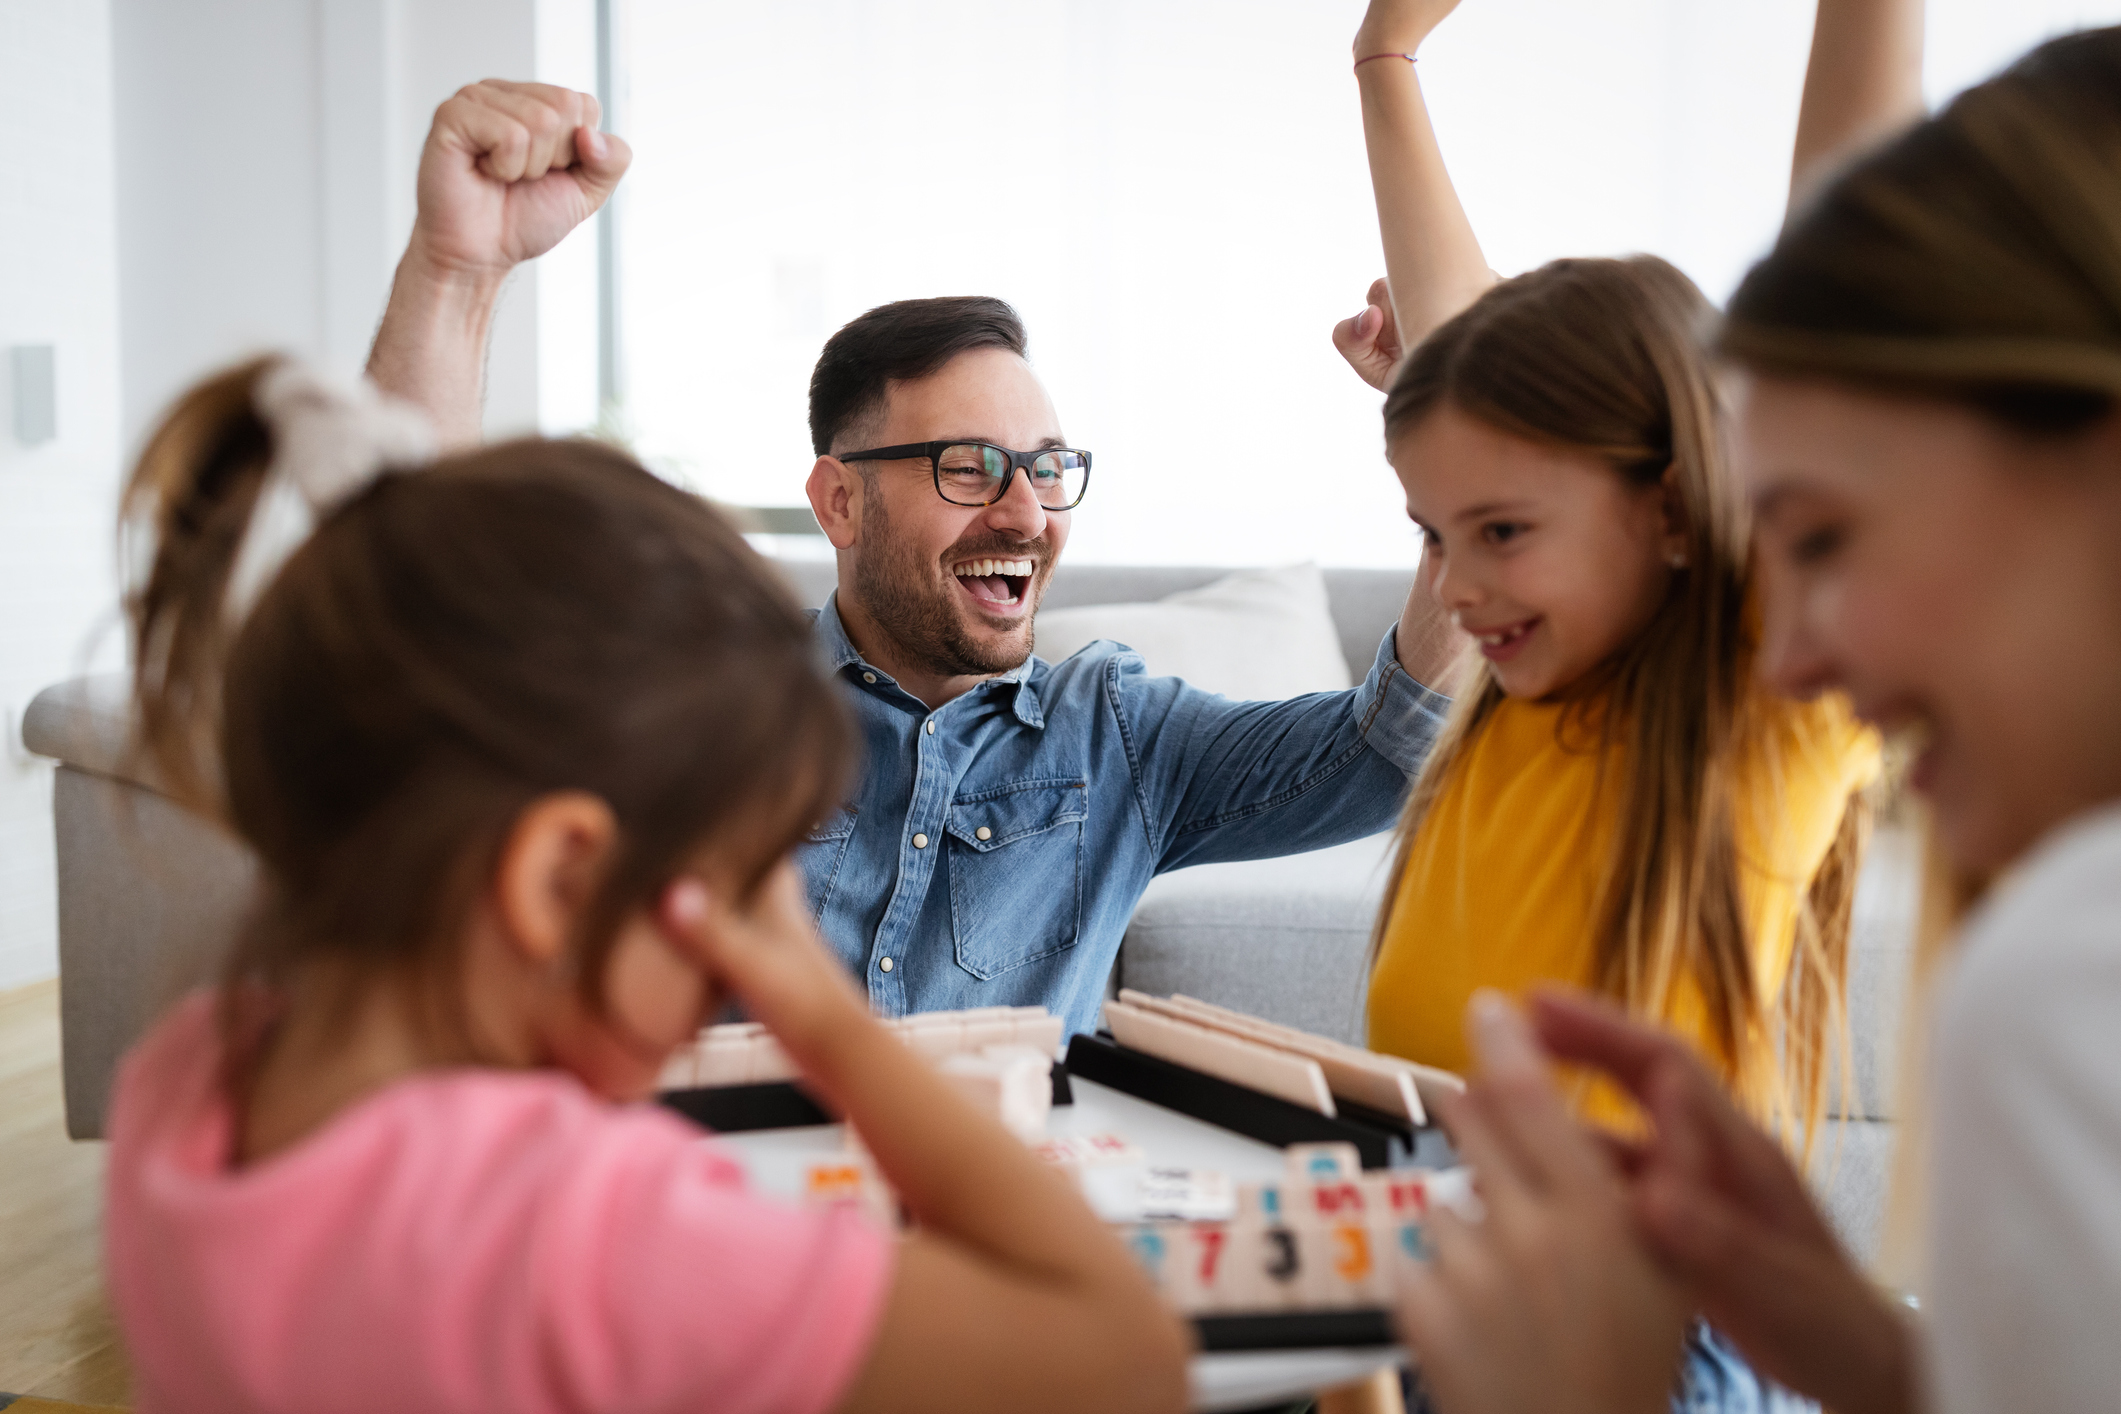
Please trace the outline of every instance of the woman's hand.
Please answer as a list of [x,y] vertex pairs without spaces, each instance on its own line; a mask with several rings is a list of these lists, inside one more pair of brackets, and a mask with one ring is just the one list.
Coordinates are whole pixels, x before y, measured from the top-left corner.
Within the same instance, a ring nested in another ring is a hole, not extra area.
[[1912,1407],[1911,1351],[1906,1326],[1846,1256],[1781,1147],[1739,1114],[1715,1079],[1681,1041],[1631,1020],[1611,1003],[1579,994],[1547,991],[1532,1000],[1532,1022],[1550,1055],[1605,1070],[1627,1088],[1648,1112],[1655,1133],[1630,1154],[1632,1205],[1641,1232],[1667,1268],[1686,1281],[1705,1317],[1733,1340],[1761,1372],[1844,1413],[1900,1414]]
[[1414,53],[1422,42],[1457,6],[1460,0],[1371,0],[1354,40],[1353,51],[1356,60],[1378,53]]
[[1659,1268],[1634,1230],[1625,1180],[1604,1146],[1570,1116],[1522,1017],[1495,993],[1481,993],[1468,1006],[1468,1026],[1481,1067],[1467,1094],[1444,1108],[1444,1118],[1459,1151],[1473,1167],[1486,1214],[1475,1223],[1438,1208],[1429,1218],[1431,1261],[1403,1270],[1399,1318],[1432,1395],[1445,1414],[1543,1414],[1558,1410],[1594,1414],[1662,1414],[1668,1408],[1689,1308],[1682,1290]]
[[1332,335],[1335,346],[1362,380],[1380,391],[1389,391],[1389,381],[1403,353],[1387,279],[1380,277],[1369,289],[1364,310],[1360,314],[1341,321],[1335,326]]

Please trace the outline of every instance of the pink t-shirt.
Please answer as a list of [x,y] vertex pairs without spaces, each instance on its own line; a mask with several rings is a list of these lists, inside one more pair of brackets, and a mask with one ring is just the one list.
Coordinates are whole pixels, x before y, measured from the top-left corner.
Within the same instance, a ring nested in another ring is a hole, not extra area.
[[444,1070],[396,1083],[351,1107],[297,1146],[243,1169],[230,1168],[234,1115],[216,1079],[220,1050],[210,997],[192,996],[128,1055],[113,1095],[108,1172],[107,1256],[111,1294],[130,1352],[142,1411],[414,1413],[418,1411],[717,1411],[825,1411],[840,1399],[874,1336],[891,1272],[891,1240],[851,1213],[806,1210],[748,1192],[741,1168],[680,1119],[649,1107],[613,1107],[556,1071]]

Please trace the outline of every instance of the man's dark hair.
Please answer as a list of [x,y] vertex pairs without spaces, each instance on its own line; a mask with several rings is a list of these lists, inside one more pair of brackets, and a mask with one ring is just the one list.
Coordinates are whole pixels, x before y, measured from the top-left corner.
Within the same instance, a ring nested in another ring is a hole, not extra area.
[[835,438],[850,425],[882,410],[890,382],[916,380],[933,374],[959,353],[978,348],[1002,348],[1023,357],[1027,338],[1020,317],[1009,303],[994,297],[964,296],[901,300],[869,310],[845,325],[827,341],[813,372],[809,392],[809,422],[815,454],[827,455]]

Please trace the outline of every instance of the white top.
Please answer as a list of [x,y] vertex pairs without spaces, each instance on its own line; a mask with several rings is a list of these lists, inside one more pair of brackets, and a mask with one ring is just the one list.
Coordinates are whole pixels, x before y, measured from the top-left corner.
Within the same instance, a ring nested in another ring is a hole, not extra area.
[[2053,832],[1969,922],[1956,971],[1941,994],[1931,1071],[1934,1116],[1930,1175],[1928,1377],[1932,1407],[1942,1414],[2084,1414],[2121,1409],[2121,807],[2108,807]]

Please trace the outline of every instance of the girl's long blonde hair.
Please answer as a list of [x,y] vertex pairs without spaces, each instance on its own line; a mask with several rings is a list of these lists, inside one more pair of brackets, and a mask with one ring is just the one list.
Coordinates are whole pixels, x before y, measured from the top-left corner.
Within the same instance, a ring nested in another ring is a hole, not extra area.
[[[1562,260],[1499,284],[1428,337],[1398,370],[1384,409],[1387,443],[1445,404],[1511,435],[1592,452],[1637,487],[1666,483],[1682,517],[1687,559],[1648,627],[1576,691],[1559,730],[1617,766],[1617,826],[1597,891],[1592,982],[1638,1015],[1665,1016],[1681,982],[1692,978],[1708,1011],[1712,1056],[1737,1094],[1761,1117],[1816,1134],[1833,1054],[1845,1054],[1844,1004],[1853,885],[1868,822],[1862,803],[1852,799],[1801,910],[1789,974],[1777,995],[1763,995],[1740,888],[1739,840],[1763,837],[1779,791],[1782,746],[1798,726],[1796,713],[1755,681],[1747,513],[1720,442],[1714,385],[1699,340],[1712,309],[1686,275],[1656,257]],[[1421,825],[1504,692],[1484,662],[1464,675],[1451,717],[1413,787],[1399,825],[1395,865],[1371,945],[1375,959]]]

